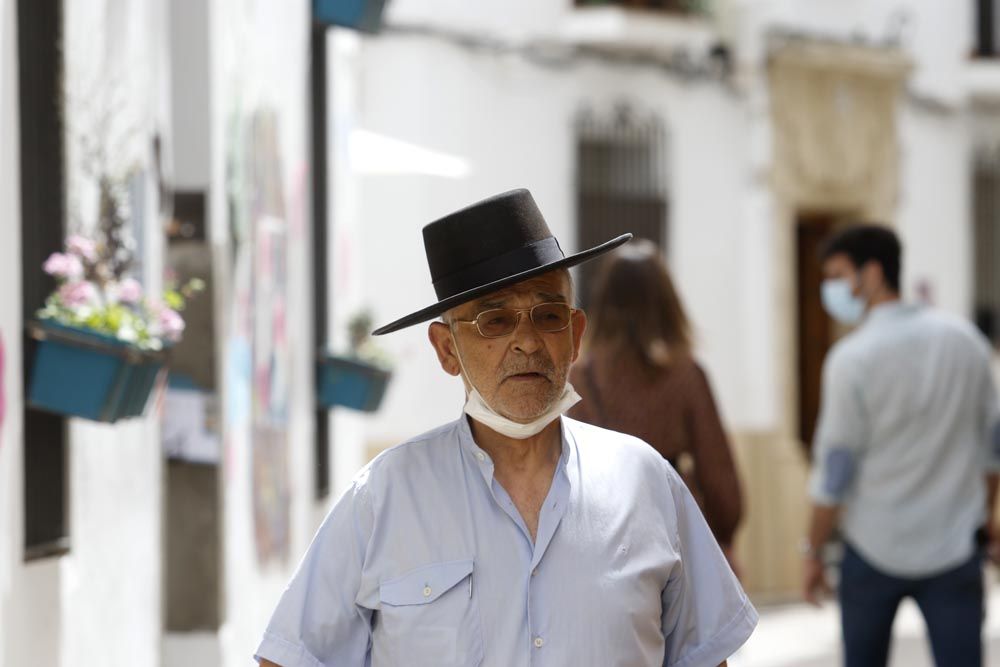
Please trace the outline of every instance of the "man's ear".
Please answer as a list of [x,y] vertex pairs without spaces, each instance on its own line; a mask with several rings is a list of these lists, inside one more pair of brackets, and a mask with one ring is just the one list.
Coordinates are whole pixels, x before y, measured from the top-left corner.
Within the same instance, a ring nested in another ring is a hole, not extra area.
[[877,261],[870,260],[863,265],[859,271],[860,283],[867,285],[872,294],[877,293],[887,287],[884,271],[882,265]]
[[572,361],[576,361],[579,356],[583,338],[587,324],[587,318],[584,310],[576,309],[571,317],[571,330],[573,338],[573,352]]
[[457,376],[460,374],[461,366],[459,362],[449,327],[445,324],[441,322],[433,322],[429,325],[428,332],[428,337],[438,357],[439,362],[443,370],[450,375]]

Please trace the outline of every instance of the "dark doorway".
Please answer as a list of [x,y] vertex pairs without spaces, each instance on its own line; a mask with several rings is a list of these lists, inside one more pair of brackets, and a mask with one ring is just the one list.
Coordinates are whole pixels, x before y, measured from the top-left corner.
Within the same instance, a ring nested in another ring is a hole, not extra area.
[[806,453],[810,454],[820,406],[822,370],[826,354],[843,331],[826,313],[821,302],[822,264],[820,258],[822,247],[844,216],[836,214],[800,214],[796,228],[796,261],[797,309],[798,397],[799,437]]
[[973,289],[975,322],[995,347],[1000,346],[1000,267],[997,262],[1000,258],[1000,191],[1000,149],[996,145],[978,149],[973,168],[973,258],[974,278]]

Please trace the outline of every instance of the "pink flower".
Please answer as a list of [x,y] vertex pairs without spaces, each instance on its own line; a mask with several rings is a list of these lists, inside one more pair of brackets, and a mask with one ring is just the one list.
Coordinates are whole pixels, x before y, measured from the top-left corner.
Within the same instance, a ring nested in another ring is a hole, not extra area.
[[180,339],[185,327],[185,322],[178,312],[168,307],[164,307],[159,311],[158,316],[159,324],[163,331],[165,338],[172,342],[178,342]]
[[97,297],[97,291],[94,285],[87,281],[80,281],[66,283],[59,289],[58,294],[60,299],[65,306],[72,308],[89,304],[95,301]]
[[69,252],[76,256],[89,262],[95,262],[97,258],[96,244],[92,240],[80,235],[71,235],[66,240],[66,247]]
[[136,304],[141,300],[143,293],[142,285],[138,281],[133,278],[127,278],[118,285],[117,295],[119,300],[124,303],[131,304]]
[[43,268],[45,272],[58,278],[71,279],[80,278],[83,274],[83,266],[79,258],[75,256],[61,253],[53,253],[44,263]]

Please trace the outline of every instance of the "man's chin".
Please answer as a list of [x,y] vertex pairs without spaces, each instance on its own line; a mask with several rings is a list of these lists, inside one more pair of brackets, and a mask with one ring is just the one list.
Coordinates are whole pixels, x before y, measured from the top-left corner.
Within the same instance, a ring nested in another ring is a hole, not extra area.
[[[531,390],[526,386],[519,388],[511,384],[501,386],[494,396],[494,400],[499,404],[493,406],[497,412],[508,419],[522,424],[531,422],[542,416],[554,406],[559,399],[560,393],[553,392],[548,380],[544,391]],[[534,389],[542,389],[537,383]]]
[[551,406],[551,402],[550,404],[539,409],[538,407],[514,409],[503,409],[498,411],[501,415],[512,421],[523,424],[531,423],[545,414]]

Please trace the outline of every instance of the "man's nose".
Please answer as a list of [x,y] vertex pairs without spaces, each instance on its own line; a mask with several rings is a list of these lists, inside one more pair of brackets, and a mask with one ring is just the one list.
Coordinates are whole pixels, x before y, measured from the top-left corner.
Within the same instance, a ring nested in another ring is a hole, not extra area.
[[511,347],[527,355],[530,355],[539,350],[543,344],[540,335],[530,317],[528,312],[520,313],[514,330],[512,334]]

